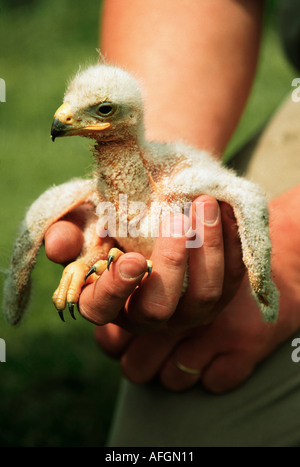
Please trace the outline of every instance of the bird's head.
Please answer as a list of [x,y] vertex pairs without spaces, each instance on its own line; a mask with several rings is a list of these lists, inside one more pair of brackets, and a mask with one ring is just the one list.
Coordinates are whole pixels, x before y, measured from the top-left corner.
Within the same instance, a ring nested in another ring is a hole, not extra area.
[[51,130],[51,135],[53,142],[56,137],[78,135],[85,136],[100,141],[124,140],[129,137],[136,136],[143,130],[143,102],[138,84],[128,73],[118,68],[102,64],[98,64],[78,73],[70,83],[64,97],[64,102],[55,113]]

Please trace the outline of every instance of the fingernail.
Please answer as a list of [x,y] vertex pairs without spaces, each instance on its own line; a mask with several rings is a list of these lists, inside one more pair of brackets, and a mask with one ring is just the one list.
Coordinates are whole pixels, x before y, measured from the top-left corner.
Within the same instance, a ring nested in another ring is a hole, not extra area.
[[204,208],[204,223],[208,225],[212,225],[212,224],[216,223],[217,220],[219,216],[219,207],[218,203],[211,203],[207,202],[209,203],[205,203]]
[[138,278],[142,275],[145,274],[145,265],[140,263],[135,259],[133,259],[127,258],[120,262],[119,267],[119,272],[122,277],[123,278],[127,280],[133,280]]

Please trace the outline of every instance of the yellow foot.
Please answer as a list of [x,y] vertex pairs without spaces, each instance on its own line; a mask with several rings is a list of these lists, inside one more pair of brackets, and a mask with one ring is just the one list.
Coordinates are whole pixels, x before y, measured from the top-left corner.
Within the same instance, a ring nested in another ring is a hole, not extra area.
[[89,270],[85,276],[85,280],[86,280],[93,274],[101,275],[104,271],[106,269],[110,270],[109,269],[111,263],[116,261],[123,253],[122,251],[116,248],[111,248],[108,254],[108,260],[100,260],[93,265]]
[[[107,269],[109,269],[111,263],[117,261],[118,258],[123,254],[124,254],[122,251],[117,248],[112,248],[109,252],[108,256]],[[153,264],[151,260],[147,260],[148,278],[152,272]]]
[[[79,259],[71,263],[65,268],[59,285],[53,295],[52,300],[63,322],[64,321],[63,310],[68,306],[69,311],[73,319],[76,319],[74,315],[74,305],[78,303],[79,297],[83,286],[87,283],[93,282],[107,269],[109,269],[111,263],[116,261],[123,253],[122,251],[116,248],[112,248],[109,252],[108,256],[108,260],[99,260],[90,268],[83,260]],[[152,262],[147,259],[148,271],[148,277],[152,270]]]
[[[117,248],[111,248],[108,254],[108,259],[107,261],[103,260],[101,260],[95,263],[85,276],[85,281],[91,275],[95,273],[98,277],[100,275],[104,272],[105,268],[109,270],[110,265],[117,260],[120,256],[124,254],[122,251]],[[151,260],[147,260],[148,277],[150,276],[153,266],[153,264]]]
[[108,255],[107,269],[109,270],[111,263],[117,261],[117,260],[120,256],[124,254],[122,251],[117,248],[111,248]]
[[85,276],[85,281],[92,275],[96,275],[96,278],[102,274],[107,267],[108,261],[104,260],[99,260],[91,267]]
[[147,261],[148,277],[149,277],[152,271],[153,267],[153,262],[150,260],[145,260]]
[[63,312],[67,305],[69,309],[71,315],[75,320],[74,311],[74,305],[78,302],[82,287],[85,283],[85,277],[90,267],[82,260],[76,260],[68,265],[64,270],[60,283],[58,287],[54,293],[52,299],[55,306],[62,320],[64,321]]

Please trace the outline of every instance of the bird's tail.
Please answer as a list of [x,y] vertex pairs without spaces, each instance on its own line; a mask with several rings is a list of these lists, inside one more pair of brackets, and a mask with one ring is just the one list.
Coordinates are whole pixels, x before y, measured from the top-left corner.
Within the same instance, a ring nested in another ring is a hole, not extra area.
[[51,225],[77,206],[90,200],[93,192],[93,180],[87,180],[77,179],[64,184],[50,188],[39,197],[30,207],[22,224],[20,233],[14,245],[7,278],[4,285],[3,313],[6,319],[11,325],[16,325],[21,321],[29,301],[31,284],[30,277],[33,268],[46,231]]

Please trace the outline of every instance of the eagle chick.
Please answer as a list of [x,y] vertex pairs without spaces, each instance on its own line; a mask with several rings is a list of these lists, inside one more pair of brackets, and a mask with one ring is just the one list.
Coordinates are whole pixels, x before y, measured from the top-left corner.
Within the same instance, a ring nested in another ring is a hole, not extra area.
[[[30,289],[30,275],[46,231],[51,225],[79,206],[86,204],[89,208],[84,229],[84,244],[79,258],[65,268],[60,284],[54,294],[53,301],[61,316],[64,308],[68,305],[72,316],[74,303],[78,301],[84,281],[95,280],[111,262],[118,257],[120,250],[110,248],[117,246],[124,251],[136,251],[142,253],[146,258],[150,257],[155,238],[152,227],[161,219],[166,210],[175,211],[190,203],[201,194],[206,194],[232,205],[238,226],[244,262],[247,269],[252,292],[266,321],[275,321],[278,313],[278,292],[271,278],[271,245],[269,235],[267,201],[260,188],[225,168],[209,154],[180,142],[169,144],[146,141],[144,136],[143,101],[139,87],[135,79],[124,70],[105,64],[97,64],[77,74],[66,91],[63,104],[54,115],[51,131],[52,139],[63,136],[81,135],[95,140],[93,151],[95,166],[93,177],[89,179],[76,179],[51,188],[41,195],[30,207],[22,224],[20,234],[15,244],[8,276],[5,285],[3,310],[8,322],[14,325],[20,321],[27,305]],[[138,230],[136,211],[124,210],[124,199],[128,205],[139,207]],[[107,223],[116,227],[113,236],[103,236]],[[159,211],[153,210],[154,205]]]

